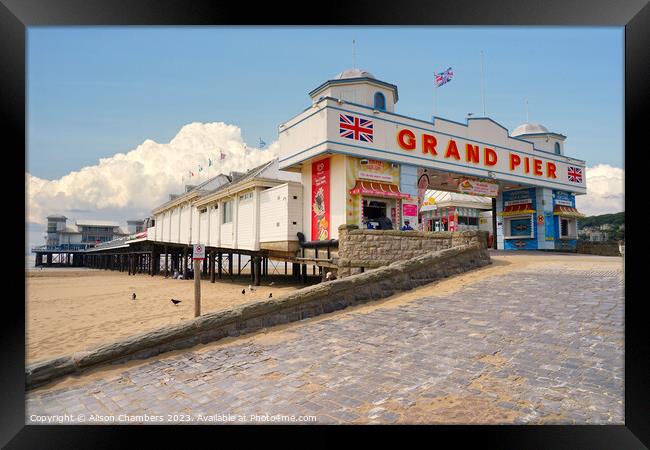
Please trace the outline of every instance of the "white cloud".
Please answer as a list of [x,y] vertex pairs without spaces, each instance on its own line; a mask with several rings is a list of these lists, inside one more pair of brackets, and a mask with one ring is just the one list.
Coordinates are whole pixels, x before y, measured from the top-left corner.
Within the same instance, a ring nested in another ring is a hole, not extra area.
[[613,167],[606,164],[600,164],[593,167],[587,167],[586,172],[587,194],[576,197],[576,205],[578,210],[587,215],[596,215],[614,213],[624,211],[624,170],[621,168]]
[[[124,224],[127,218],[148,216],[153,208],[169,199],[169,193],[182,193],[185,184],[195,184],[219,173],[248,170],[277,156],[279,145],[276,140],[264,150],[248,147],[243,141],[239,127],[220,122],[216,123],[192,123],[184,126],[169,143],[157,143],[148,139],[131,151],[100,159],[97,165],[85,167],[54,180],[45,180],[26,173],[27,209],[26,222],[45,224],[47,214],[62,214],[74,219],[83,218],[110,219]],[[190,169],[197,174],[199,163],[203,166],[200,179],[196,176],[189,178]],[[226,155],[226,159],[220,160],[220,150]],[[212,159],[213,166],[208,168],[208,158]]]

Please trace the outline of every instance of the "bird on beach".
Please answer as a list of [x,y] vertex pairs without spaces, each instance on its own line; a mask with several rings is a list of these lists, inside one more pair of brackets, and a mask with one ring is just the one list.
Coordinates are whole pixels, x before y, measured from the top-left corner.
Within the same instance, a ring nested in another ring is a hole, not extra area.
[[181,300],[171,299],[171,301],[174,305],[178,306],[176,305],[181,302]]
[[246,292],[244,288],[241,292],[242,294],[246,294],[244,293]]
[[136,299],[136,295],[135,291],[132,295],[132,300],[135,300]]
[[252,292],[254,292],[256,289],[252,287],[253,286],[249,284],[248,289]]
[[276,283],[272,282],[268,285],[271,286],[272,286]]
[[272,298],[272,293],[269,293],[269,297],[267,298]]

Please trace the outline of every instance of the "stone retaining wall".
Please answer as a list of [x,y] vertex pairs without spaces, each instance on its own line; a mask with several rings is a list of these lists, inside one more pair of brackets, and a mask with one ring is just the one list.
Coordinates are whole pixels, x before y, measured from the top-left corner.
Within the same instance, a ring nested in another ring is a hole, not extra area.
[[577,253],[591,254],[605,256],[621,256],[618,242],[598,242],[582,241],[578,241],[576,248]]
[[408,260],[427,253],[475,243],[486,249],[488,232],[484,231],[433,232],[359,229],[356,225],[340,225],[339,230],[339,248],[338,273],[339,277],[345,277],[354,273],[356,268],[372,269],[384,266],[396,261]]
[[349,306],[390,296],[397,292],[407,290],[452,275],[491,263],[487,249],[477,242],[435,252],[430,252],[409,260],[394,262],[387,266],[344,278],[304,288],[281,297],[248,303],[227,311],[208,313],[198,318],[136,335],[95,349],[33,364],[26,368],[26,387],[32,388],[64,376],[109,363],[120,363],[133,359],[142,359],[168,351],[175,350],[213,341],[229,336],[236,336],[279,324],[291,322],[345,308]]

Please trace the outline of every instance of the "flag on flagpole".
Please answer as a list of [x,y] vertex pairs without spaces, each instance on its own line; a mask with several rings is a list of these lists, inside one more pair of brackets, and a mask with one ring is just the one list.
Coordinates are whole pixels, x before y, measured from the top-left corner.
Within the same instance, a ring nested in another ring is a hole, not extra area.
[[435,80],[436,86],[440,87],[451,80],[453,76],[453,72],[451,67],[450,66],[447,70],[440,73],[434,74],[435,76]]

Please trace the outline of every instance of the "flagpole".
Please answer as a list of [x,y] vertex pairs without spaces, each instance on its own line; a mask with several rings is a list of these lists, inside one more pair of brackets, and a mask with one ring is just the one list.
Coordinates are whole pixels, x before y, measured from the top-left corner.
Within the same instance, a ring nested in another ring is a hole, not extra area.
[[436,96],[437,84],[435,80],[435,74],[434,77],[434,81],[433,100],[433,113],[432,122],[435,122],[436,108]]
[[483,117],[486,117],[485,98],[485,91],[484,72],[483,51],[482,49],[481,52],[481,85],[482,95],[483,113]]

